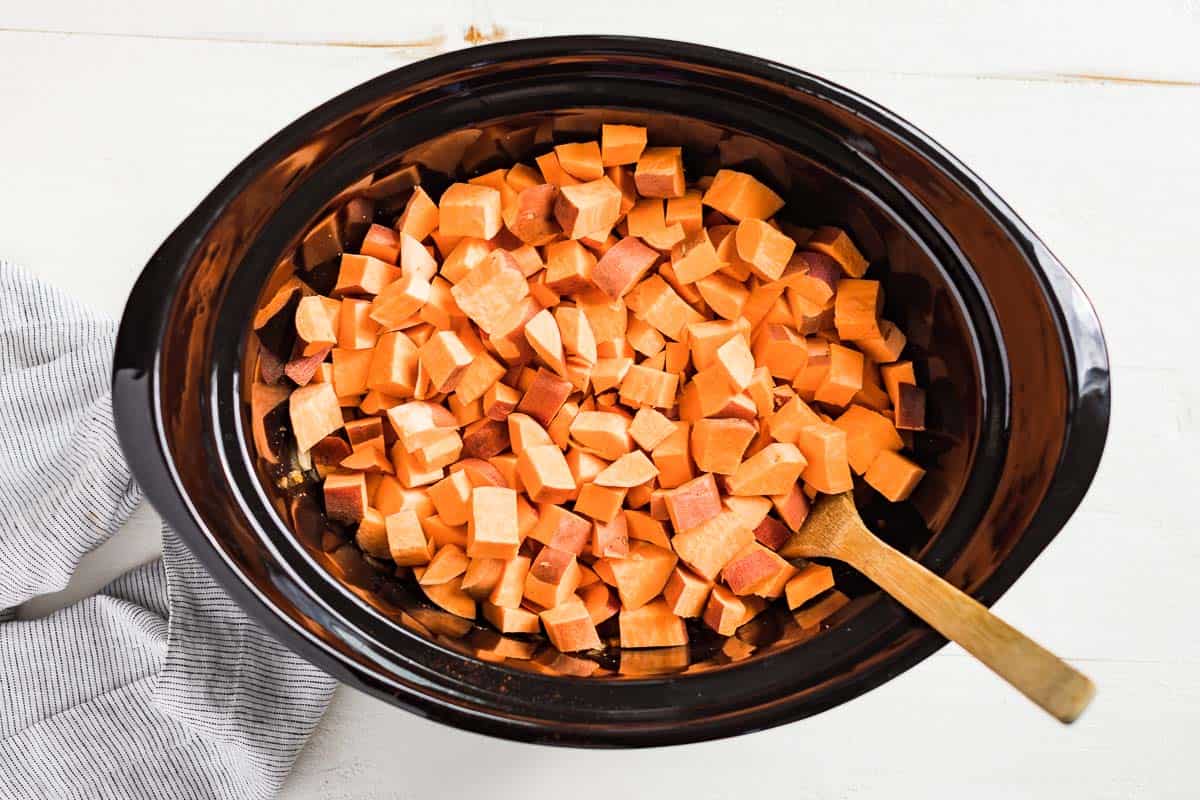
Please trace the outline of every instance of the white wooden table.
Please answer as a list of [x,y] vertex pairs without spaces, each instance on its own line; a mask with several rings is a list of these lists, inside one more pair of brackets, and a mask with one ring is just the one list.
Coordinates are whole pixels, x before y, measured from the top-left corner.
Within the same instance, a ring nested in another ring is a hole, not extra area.
[[[1103,465],[1086,501],[1053,545],[996,607],[1003,615],[1086,670],[1101,688],[1091,711],[1071,729],[1058,727],[953,646],[861,699],[801,723],[741,738],[662,751],[596,752],[549,749],[491,740],[426,722],[343,688],[282,793],[289,799],[457,797],[520,798],[555,787],[574,798],[915,797],[1194,798],[1200,790],[1193,768],[1200,717],[1199,535],[1200,380],[1196,362],[1200,283],[1195,231],[1200,203],[1200,1],[1152,0],[1141,3],[1016,0],[988,7],[928,0],[893,5],[863,0],[767,2],[437,2],[431,3],[208,0],[201,3],[0,0],[0,253],[114,315],[152,250],[227,170],[269,135],[320,101],[388,69],[475,40],[561,33],[631,33],[694,40],[763,55],[823,74],[887,105],[935,136],[994,186],[1046,240],[1091,294],[1106,327],[1114,373],[1113,425]],[[40,613],[86,593],[158,549],[153,513],[143,510],[119,537],[94,554],[67,593],[32,603],[26,613]]]

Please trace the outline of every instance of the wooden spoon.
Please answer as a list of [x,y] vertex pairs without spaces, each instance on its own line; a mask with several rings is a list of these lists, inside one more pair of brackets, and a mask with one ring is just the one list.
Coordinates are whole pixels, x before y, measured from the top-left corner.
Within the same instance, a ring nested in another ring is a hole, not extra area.
[[1095,694],[1095,687],[1087,677],[991,613],[983,605],[876,537],[862,522],[850,493],[821,497],[803,525],[778,551],[783,557],[823,557],[844,561],[858,570],[937,631],[958,644],[1059,721],[1070,724],[1083,712]]

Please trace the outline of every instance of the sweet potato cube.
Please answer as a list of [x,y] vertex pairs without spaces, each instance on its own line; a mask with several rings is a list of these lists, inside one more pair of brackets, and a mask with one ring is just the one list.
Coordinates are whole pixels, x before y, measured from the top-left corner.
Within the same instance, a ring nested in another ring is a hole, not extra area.
[[751,594],[754,587],[771,579],[788,569],[790,565],[773,551],[754,541],[731,559],[722,570],[721,578],[736,595]]
[[554,207],[555,218],[569,239],[577,239],[609,230],[619,219],[622,196],[619,188],[605,175],[596,179],[575,185],[561,186]]
[[718,515],[700,524],[677,533],[671,542],[680,559],[700,575],[709,580],[715,580],[726,564],[739,552],[754,540],[753,532],[744,526],[736,514],[726,509],[721,511]]
[[711,184],[703,195],[703,203],[736,222],[746,219],[766,220],[773,216],[785,203],[776,193],[749,174],[727,169],[723,169],[718,171]]
[[689,450],[689,426],[685,423],[677,423],[674,431],[661,441],[651,453],[652,460],[659,471],[658,482],[660,486],[666,489],[674,488],[692,479],[694,475]]
[[587,608],[593,624],[597,625],[614,616],[620,611],[621,605],[613,591],[605,583],[597,582],[584,585],[578,590],[578,595]]
[[430,298],[431,286],[424,277],[414,274],[404,274],[398,279],[390,283],[382,289],[371,303],[369,315],[383,330],[394,330],[413,324],[416,320],[416,314]]
[[636,315],[670,339],[677,341],[682,340],[689,325],[703,321],[703,317],[683,300],[675,290],[659,275],[653,275],[638,285],[636,289],[631,295],[630,302],[636,309]]
[[604,411],[581,411],[575,418],[570,427],[571,437],[578,443],[607,460],[615,460],[631,450],[632,446],[628,419],[620,414]]
[[346,474],[330,474],[324,479],[323,490],[326,514],[330,519],[351,524],[358,522],[363,519],[368,507],[368,497],[364,473],[357,472]]
[[682,618],[674,613],[663,600],[659,599],[635,609],[624,608],[619,615],[620,643],[622,648],[665,647],[686,645],[688,641],[687,631]]
[[332,385],[338,397],[352,396],[363,394],[367,391],[370,367],[374,353],[370,349],[354,350],[339,348],[332,349]]
[[796,574],[787,582],[785,589],[786,601],[789,609],[795,609],[834,586],[834,577],[830,567],[811,563],[800,567]]
[[560,449],[552,443],[517,449],[517,468],[523,485],[531,500],[538,503],[560,503],[567,502],[577,489],[574,480]]
[[449,428],[432,428],[404,437],[403,448],[415,458],[417,466],[424,470],[434,470],[448,466],[457,461],[464,447],[464,442],[456,430]]
[[677,556],[671,550],[643,541],[635,541],[629,546],[625,556],[608,557],[596,562],[597,573],[617,589],[624,610],[636,610],[652,600],[662,592],[677,562]]
[[579,292],[591,285],[593,272],[597,263],[595,255],[576,240],[568,240],[548,244],[545,249],[546,271],[546,287],[563,294]]
[[836,406],[846,406],[863,386],[864,357],[860,352],[831,342],[829,369],[821,383],[817,387],[814,393],[814,400]]
[[598,179],[604,176],[604,165],[601,158],[601,148],[599,143],[595,141],[569,143],[557,145],[554,149],[560,167],[573,177],[581,181],[590,181]]
[[851,405],[833,424],[846,432],[848,461],[854,472],[863,475],[881,450],[900,451],[903,447],[903,442],[891,421],[881,414],[859,405]]
[[542,425],[548,425],[562,407],[572,390],[571,384],[547,370],[539,368],[529,389],[525,392],[517,406],[518,411],[527,414]]
[[665,221],[664,202],[659,198],[644,198],[637,201],[629,210],[626,219],[628,236],[641,238],[648,245],[658,250],[669,250],[687,236],[681,225],[668,226]]
[[466,472],[461,470],[452,473],[429,487],[428,495],[439,516],[448,524],[456,526],[467,524],[469,517],[469,508],[472,486]]
[[845,340],[867,339],[881,336],[879,315],[883,306],[883,292],[878,280],[845,279],[838,282],[835,300],[835,322],[839,337]]
[[755,539],[764,546],[772,550],[778,550],[790,537],[792,532],[783,523],[771,516],[766,516],[754,530]]
[[704,277],[696,282],[696,287],[704,301],[717,315],[727,320],[735,320],[742,316],[746,304],[751,293],[742,282],[728,276],[718,273]]
[[864,477],[867,483],[878,491],[891,502],[899,502],[907,499],[926,472],[907,458],[891,450],[881,450],[872,463]]
[[497,579],[488,597],[489,602],[500,607],[515,608],[520,607],[524,592],[526,579],[532,563],[531,558],[515,555],[509,558],[501,560]]
[[670,549],[669,537],[665,523],[656,519],[647,512],[630,509],[626,509],[625,514],[629,536],[629,538],[647,542],[666,549]]
[[503,210],[504,221],[510,232],[526,245],[541,246],[550,243],[561,233],[561,229],[554,217],[553,211],[559,188],[551,182],[524,187],[517,195],[515,202]]
[[597,475],[594,479],[594,483],[600,486],[624,488],[628,489],[645,483],[653,479],[658,474],[658,470],[642,450],[636,450],[621,456]]
[[500,332],[528,293],[528,284],[509,253],[499,250],[491,252],[486,259],[472,270],[450,290],[456,303],[466,316],[488,334]]
[[372,301],[356,298],[344,298],[341,302],[341,308],[338,318],[338,348],[350,350],[368,350],[374,346],[378,338],[380,325],[368,317]]
[[656,369],[652,369],[642,364],[631,364],[621,379],[619,394],[622,404],[633,407],[652,406],[662,408],[669,408],[675,405],[679,376]]
[[716,585],[710,593],[703,615],[704,622],[722,636],[732,636],[738,628],[753,616],[756,605],[762,602],[756,598],[743,598],[738,596],[725,586]]
[[550,547],[577,555],[581,554],[590,542],[592,533],[592,522],[556,504],[539,504],[537,523],[529,533],[529,537]]
[[615,300],[627,294],[659,259],[659,254],[636,238],[627,236],[606,252],[595,265],[591,275],[592,282],[609,297]]
[[708,599],[713,583],[699,576],[683,565],[677,565],[673,570],[663,590],[663,595],[670,610],[679,617],[700,617]]
[[756,528],[771,510],[772,504],[771,499],[761,496],[728,496],[723,499],[725,506],[730,510],[737,514],[743,526],[752,529]]
[[798,397],[793,397],[766,419],[766,430],[775,441],[795,443],[799,441],[800,433],[804,428],[822,423],[822,418]]
[[520,400],[521,394],[515,389],[501,382],[496,382],[484,393],[481,409],[484,415],[491,419],[503,421],[513,412]]
[[524,326],[524,336],[536,354],[548,367],[561,376],[565,376],[566,368],[564,358],[563,344],[558,326],[549,308],[537,312]]
[[717,348],[713,365],[726,380],[730,388],[737,393],[747,389],[753,378],[753,373],[756,366],[754,358],[744,338],[740,336],[733,336]]
[[473,361],[467,367],[460,376],[454,390],[455,396],[461,404],[469,404],[479,399],[495,384],[499,381],[506,371],[504,367],[487,353],[478,353],[473,355]]
[[698,469],[704,472],[732,475],[740,464],[744,453],[757,431],[755,426],[748,421],[737,419],[706,419],[696,420],[691,427],[691,454]]
[[455,545],[448,545],[437,550],[418,582],[422,585],[435,585],[447,582],[462,575],[466,571],[469,560],[462,548]]
[[358,525],[355,535],[355,542],[363,552],[380,559],[391,559],[387,538],[385,516],[376,508],[366,507],[362,519],[358,521]]
[[332,385],[328,383],[319,383],[302,387],[293,391],[289,398],[289,415],[298,450],[305,452],[309,450],[322,439],[343,426],[343,419],[337,396]]
[[785,493],[772,496],[771,500],[776,512],[787,527],[794,531],[798,531],[808,515],[810,508],[808,500],[799,484],[795,484]]
[[295,312],[295,327],[300,340],[305,343],[301,355],[308,356],[325,351],[337,344],[337,334],[341,305],[339,301],[318,295],[309,295],[300,299]]
[[681,283],[688,284],[693,283],[716,272],[722,264],[706,230],[702,228],[685,237],[682,241],[674,245],[671,251],[671,265],[677,279]]
[[471,237],[461,237],[446,256],[441,269],[441,274],[450,284],[456,284],[460,282],[474,269],[485,261],[492,252],[496,249],[491,242]]
[[580,568],[574,554],[544,546],[533,560],[524,582],[524,598],[544,608],[552,608],[573,597],[581,578]]
[[560,305],[553,310],[554,317],[565,354],[578,356],[589,365],[594,365],[598,359],[597,344],[590,323],[582,310],[574,306]]
[[391,264],[396,264],[399,258],[400,250],[400,240],[396,231],[378,224],[371,224],[359,249],[361,254],[376,258]]
[[804,480],[812,485],[820,492],[831,494],[849,491],[853,485],[848,462],[846,431],[829,423],[823,423],[804,428],[797,443],[807,462],[802,475]]
[[560,166],[557,156],[554,152],[548,152],[534,159],[546,182],[560,187],[578,184],[578,180],[574,178]]
[[554,647],[563,652],[575,652],[600,648],[602,644],[591,619],[589,611],[582,601],[575,599],[563,603],[553,608],[542,611],[539,615],[547,635]]
[[647,147],[638,160],[634,175],[638,193],[644,197],[663,198],[683,197],[686,189],[681,147]]
[[579,514],[583,514],[601,523],[611,523],[618,515],[627,493],[627,489],[612,487],[602,487],[592,483],[582,483],[573,509]]
[[429,376],[432,387],[438,393],[453,391],[474,357],[454,331],[437,331],[418,350],[419,361]]
[[643,126],[603,124],[601,131],[601,157],[603,166],[606,167],[636,163],[641,156],[647,142],[647,132]]
[[739,258],[750,265],[753,272],[764,280],[775,280],[780,278],[792,257],[796,244],[791,238],[761,219],[747,218],[740,221],[735,234],[735,244]]
[[468,619],[474,619],[476,615],[476,605],[473,597],[462,590],[461,586],[462,582],[460,578],[456,578],[444,583],[420,587],[429,600],[442,609],[454,615]]
[[417,366],[419,362],[418,348],[403,331],[391,331],[381,335],[374,349],[368,373],[367,388],[397,397],[411,397],[415,390],[417,379]]
[[644,450],[651,451],[675,430],[676,423],[666,417],[655,409],[647,407],[643,407],[638,410],[629,426],[628,430],[631,437],[638,446]]
[[685,232],[690,234],[700,230],[703,224],[702,193],[698,190],[687,190],[683,196],[669,198],[666,203],[665,223],[667,226],[680,225]]
[[409,198],[403,211],[395,226],[398,233],[408,234],[418,241],[424,241],[439,225],[439,211],[438,207],[421,186],[416,186]]
[[776,495],[786,493],[799,478],[806,466],[806,458],[795,444],[775,442],[767,445],[741,464],[727,482],[730,493],[734,495]]
[[444,235],[490,239],[498,233],[502,225],[501,206],[501,193],[495,188],[478,184],[454,183],[443,193],[439,207],[439,228]]
[[438,271],[438,263],[428,248],[412,237],[406,234],[400,234],[400,264],[402,276],[418,277],[425,282],[431,281]]
[[498,584],[503,573],[506,562],[500,559],[474,558],[469,561],[468,567],[462,579],[461,589],[478,600],[487,598]]
[[536,613],[520,608],[506,608],[484,601],[481,606],[483,617],[502,633],[535,634],[541,632],[540,621]]
[[462,430],[462,456],[470,458],[486,459],[499,454],[510,446],[509,429],[505,422],[484,418],[472,423]]
[[753,353],[757,364],[767,367],[772,376],[790,381],[796,378],[797,374],[805,368],[809,355],[806,340],[786,325],[767,324],[761,330],[755,340]]
[[816,251],[832,257],[850,278],[861,278],[868,270],[868,263],[845,231],[835,227],[824,226],[817,229],[804,244],[805,249]]
[[416,512],[411,509],[403,509],[386,517],[385,521],[389,548],[392,559],[398,566],[412,566],[428,564],[433,554],[431,544],[427,541]]
[[517,515],[517,496],[515,491],[509,488],[488,486],[478,486],[473,489],[469,508],[467,553],[473,558],[497,558],[506,560],[516,556],[520,543]]
[[333,290],[333,295],[339,297],[346,295],[377,295],[388,285],[401,277],[401,270],[384,261],[366,255],[343,254],[341,257],[337,281]]

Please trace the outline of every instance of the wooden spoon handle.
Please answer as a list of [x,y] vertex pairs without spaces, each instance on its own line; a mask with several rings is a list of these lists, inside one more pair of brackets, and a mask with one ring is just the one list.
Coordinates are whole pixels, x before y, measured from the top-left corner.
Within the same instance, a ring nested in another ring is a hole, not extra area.
[[843,540],[844,558],[911,611],[948,639],[953,640],[1038,705],[1063,723],[1073,722],[1088,705],[1095,693],[1095,687],[1087,677],[1003,621],[978,602],[906,556],[882,542],[865,528]]

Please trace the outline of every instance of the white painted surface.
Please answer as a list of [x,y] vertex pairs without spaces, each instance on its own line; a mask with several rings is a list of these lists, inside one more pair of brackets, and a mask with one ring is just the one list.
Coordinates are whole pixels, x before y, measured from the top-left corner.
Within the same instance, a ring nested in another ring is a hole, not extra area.
[[[931,0],[891,5],[861,0],[810,2],[404,3],[379,0],[339,6],[313,0],[183,3],[0,2],[0,253],[114,315],[152,250],[222,175],[264,138],[328,96],[414,58],[462,45],[469,25],[489,36],[621,32],[689,39],[760,54],[823,74],[887,105],[935,136],[994,186],[1046,240],[1088,290],[1105,324],[1114,371],[1114,411],[1106,458],[1087,500],[1058,539],[996,607],[1001,614],[1090,673],[1101,689],[1095,705],[1075,727],[1059,728],[953,647],[863,698],[804,722],[727,741],[661,751],[603,752],[553,750],[490,740],[428,723],[352,691],[342,690],[282,795],[290,800],[489,796],[498,800],[557,790],[577,799],[661,796],[701,800],[783,795],[826,799],[936,797],[1195,798],[1200,784],[1189,769],[1200,721],[1200,630],[1193,612],[1200,561],[1196,453],[1200,451],[1200,389],[1194,347],[1200,282],[1195,233],[1200,191],[1200,2],[1183,0],[1138,3],[1017,1],[989,6]],[[73,588],[28,610],[42,614],[153,554],[157,540],[151,513],[142,513],[122,536],[92,556]]]

